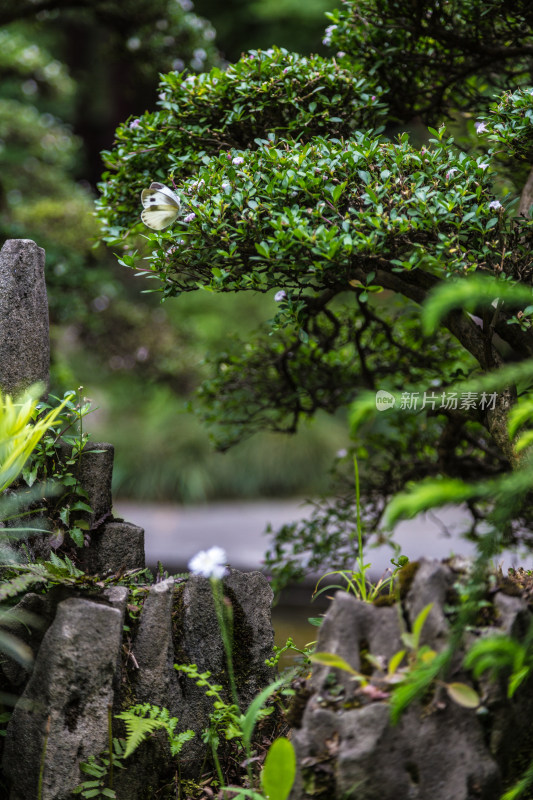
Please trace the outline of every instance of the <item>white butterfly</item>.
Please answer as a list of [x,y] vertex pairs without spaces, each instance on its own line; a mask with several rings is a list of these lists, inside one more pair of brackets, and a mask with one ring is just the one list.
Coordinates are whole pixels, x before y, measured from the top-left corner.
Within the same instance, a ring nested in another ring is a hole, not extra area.
[[143,189],[141,195],[142,204],[144,209],[141,214],[141,218],[145,225],[155,230],[160,230],[171,224],[178,216],[180,209],[180,201],[178,195],[166,186],[160,183],[153,182],[148,189]]

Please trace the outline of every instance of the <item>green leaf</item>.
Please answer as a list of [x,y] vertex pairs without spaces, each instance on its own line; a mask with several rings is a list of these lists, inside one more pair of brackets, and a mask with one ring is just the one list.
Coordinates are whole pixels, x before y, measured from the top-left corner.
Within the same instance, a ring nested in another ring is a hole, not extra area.
[[459,682],[453,682],[446,685],[446,689],[449,696],[452,700],[463,707],[472,709],[477,708],[480,704],[480,698],[476,691],[471,687],[466,684]]
[[406,653],[406,650],[400,650],[395,653],[390,660],[388,666],[388,674],[390,675],[394,674],[397,670]]
[[520,427],[528,423],[533,422],[533,397],[530,395],[521,398],[515,406],[510,410],[508,418],[508,429],[510,439],[513,439]]
[[531,666],[524,666],[519,670],[513,673],[509,680],[508,690],[507,694],[509,698],[512,698],[514,694],[523,681],[529,674],[531,670]]
[[422,629],[431,610],[432,610],[434,604],[435,603],[431,602],[424,607],[417,616],[413,624],[412,629],[413,635],[416,641],[416,647],[418,647],[419,642]]
[[84,536],[82,530],[78,527],[75,526],[69,529],[69,534],[75,545],[79,547],[84,547]]
[[337,668],[347,672],[361,679],[364,677],[357,671],[346,661],[341,657],[335,654],[326,652],[316,652],[309,657],[312,662],[333,668]]
[[384,525],[389,528],[401,519],[410,519],[427,510],[451,503],[458,504],[479,493],[479,488],[468,484],[458,479],[447,479],[430,479],[421,482],[414,486],[410,491],[401,493],[395,496],[385,509],[384,518]]
[[87,504],[82,501],[78,500],[73,504],[71,505],[70,510],[73,511],[79,510],[80,511],[85,511],[89,513],[90,513],[94,512],[90,505]]
[[254,699],[248,708],[246,713],[242,721],[242,733],[243,741],[246,747],[250,744],[252,733],[258,718],[259,713],[266,700],[286,682],[286,678],[280,678],[268,686],[258,695]]
[[522,434],[516,442],[514,447],[517,454],[524,449],[530,446],[533,442],[533,429]]
[[264,792],[270,800],[287,800],[293,785],[296,773],[296,759],[293,745],[286,737],[280,737],[273,742],[267,754],[261,776],[261,784]]
[[493,278],[470,275],[467,280],[461,279],[448,281],[439,285],[430,295],[422,310],[422,323],[424,334],[429,335],[435,332],[442,319],[453,309],[460,308],[472,312],[477,308],[491,306],[496,299],[503,299],[510,305],[522,305],[531,302],[531,289],[523,285],[512,284]]

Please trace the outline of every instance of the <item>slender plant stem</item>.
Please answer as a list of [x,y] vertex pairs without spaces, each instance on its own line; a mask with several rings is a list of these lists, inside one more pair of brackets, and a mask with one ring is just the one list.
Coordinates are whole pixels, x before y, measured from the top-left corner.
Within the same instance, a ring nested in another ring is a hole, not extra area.
[[[224,785],[224,779],[220,763],[218,756],[217,748],[212,740],[211,742],[211,747],[213,759],[218,778],[219,778],[221,789]],[[223,791],[223,797],[226,797],[226,793]]]
[[223,589],[222,580],[215,578],[210,578],[212,591],[217,619],[225,651],[232,699],[240,715],[240,709],[234,673],[232,653],[232,636],[230,632],[227,617],[228,611],[225,607],[223,593]]
[[114,762],[113,743],[112,720],[112,705],[108,703],[108,738],[109,760],[109,779],[108,788],[113,790],[114,775],[113,771],[114,767],[113,760]]
[[38,782],[38,789],[37,800],[42,800],[42,795],[44,772],[49,734],[50,733],[51,719],[50,714],[47,720],[43,745]]
[[[210,578],[212,591],[217,618],[226,655],[228,674],[233,702],[237,708],[237,712],[240,716],[240,708],[234,672],[232,652],[233,628],[230,607],[225,606],[222,580],[214,578]],[[251,788],[253,784],[253,775],[251,765],[251,751],[249,743],[245,743],[247,767],[247,771]]]
[[356,455],[354,457],[354,470],[355,480],[356,502],[356,519],[357,523],[358,553],[357,560],[359,563],[359,567],[361,578],[360,584],[361,598],[365,603],[367,599],[366,582],[364,563],[361,514],[360,503],[360,486],[358,464]]

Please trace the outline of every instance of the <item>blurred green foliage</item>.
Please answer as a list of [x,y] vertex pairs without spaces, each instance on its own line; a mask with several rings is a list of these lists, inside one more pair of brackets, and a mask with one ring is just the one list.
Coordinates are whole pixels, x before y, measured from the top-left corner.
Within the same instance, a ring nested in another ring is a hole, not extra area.
[[223,5],[213,0],[196,0],[195,5],[196,11],[211,20],[217,32],[217,42],[225,58],[232,62],[236,61],[244,51],[258,48],[265,49],[275,45],[289,49],[306,55],[310,53],[325,53],[326,49],[322,42],[325,24],[325,13],[334,9],[337,4],[337,0],[308,0],[304,3],[294,0],[227,0]]

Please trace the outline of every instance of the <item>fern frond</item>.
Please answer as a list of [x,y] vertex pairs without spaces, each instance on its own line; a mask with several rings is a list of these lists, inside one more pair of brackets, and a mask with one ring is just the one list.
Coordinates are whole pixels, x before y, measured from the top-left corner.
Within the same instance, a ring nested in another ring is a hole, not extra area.
[[188,730],[173,736],[169,741],[171,751],[171,755],[174,757],[178,755],[186,742],[191,740],[195,735],[194,731],[188,729]]
[[136,711],[135,707],[116,715],[116,718],[123,719],[126,729],[127,735],[125,747],[122,757],[124,759],[130,756],[147,737],[157,729],[166,729],[166,724],[162,719],[140,716]]
[[15,577],[0,583],[0,602],[2,602],[8,598],[17,596],[19,594],[26,591],[32,584],[45,582],[48,579],[42,575],[38,575],[32,572],[24,572],[24,573]]

